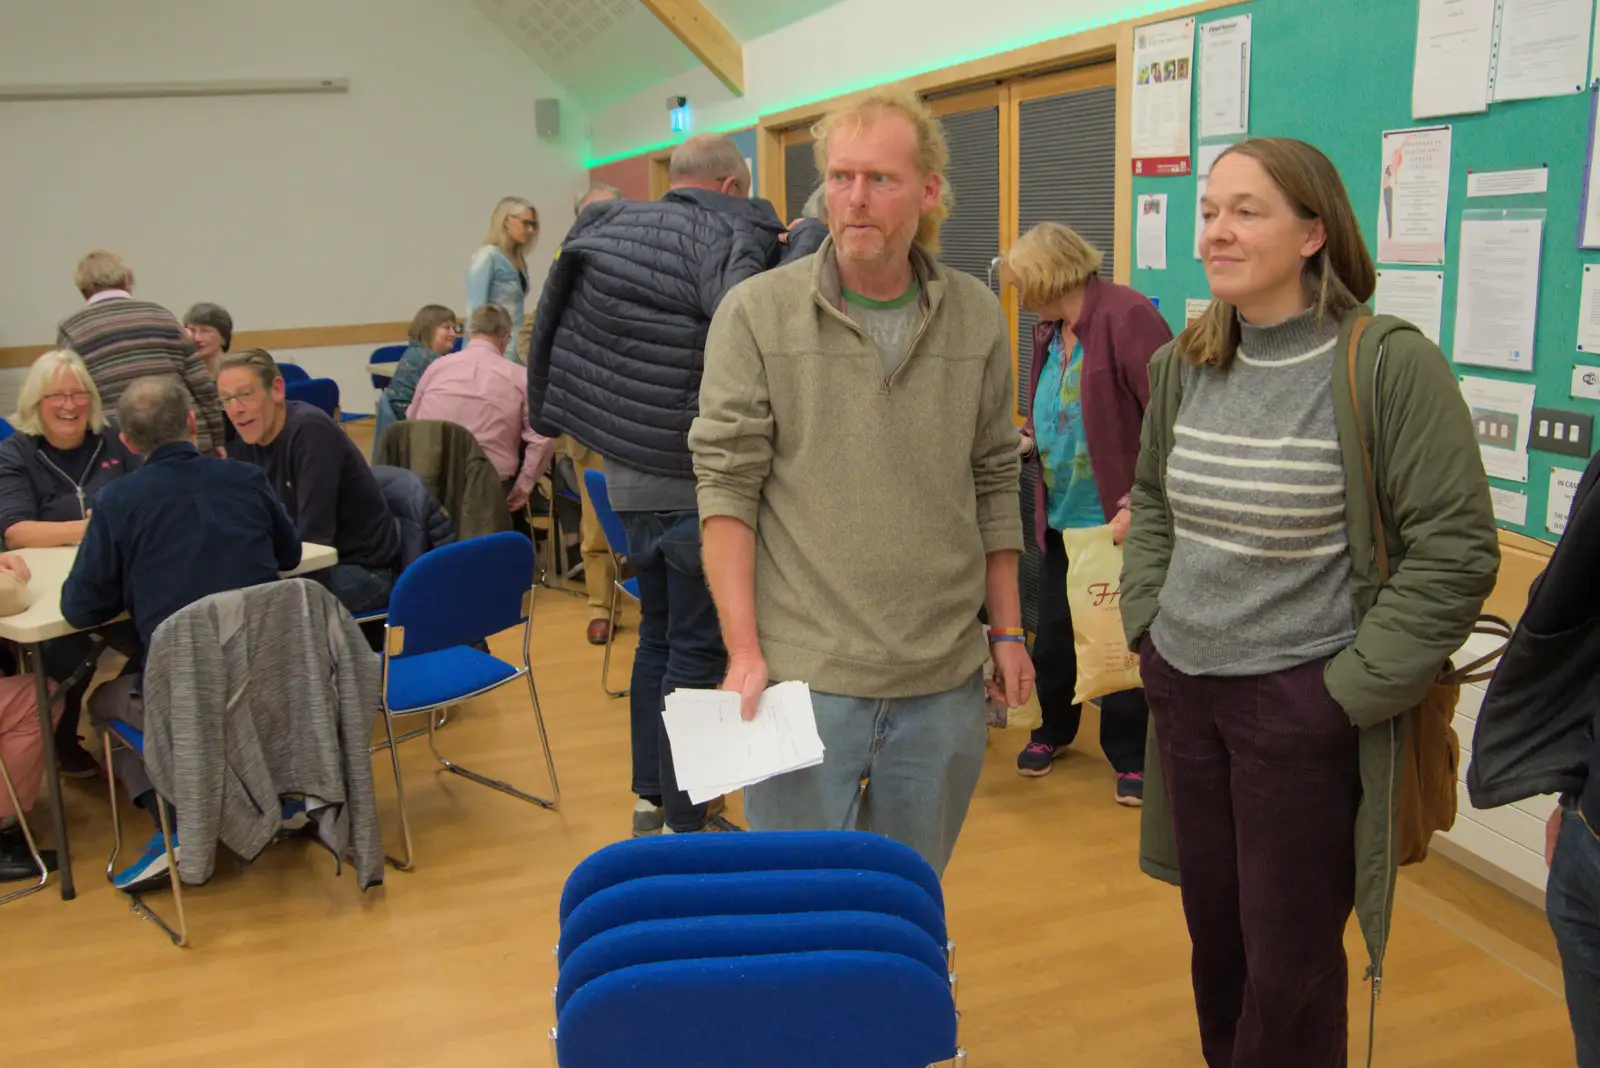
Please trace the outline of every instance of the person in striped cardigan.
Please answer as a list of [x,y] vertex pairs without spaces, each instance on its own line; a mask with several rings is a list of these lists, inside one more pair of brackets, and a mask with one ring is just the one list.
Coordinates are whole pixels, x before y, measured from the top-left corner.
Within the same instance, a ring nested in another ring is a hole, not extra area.
[[203,453],[219,453],[224,443],[223,415],[214,381],[176,317],[162,306],[132,297],[133,272],[116,252],[95,250],[80,259],[74,280],[87,305],[61,322],[58,329],[58,347],[79,353],[88,368],[106,408],[114,410],[125,387],[143,376],[175,375],[183,384],[198,425],[198,445]]

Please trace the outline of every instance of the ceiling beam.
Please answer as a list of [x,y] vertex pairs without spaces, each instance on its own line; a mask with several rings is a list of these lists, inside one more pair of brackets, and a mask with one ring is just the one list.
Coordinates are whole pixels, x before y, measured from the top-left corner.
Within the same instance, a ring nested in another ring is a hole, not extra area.
[[737,96],[744,96],[744,79],[742,47],[738,39],[698,0],[641,0],[642,4],[722,82]]

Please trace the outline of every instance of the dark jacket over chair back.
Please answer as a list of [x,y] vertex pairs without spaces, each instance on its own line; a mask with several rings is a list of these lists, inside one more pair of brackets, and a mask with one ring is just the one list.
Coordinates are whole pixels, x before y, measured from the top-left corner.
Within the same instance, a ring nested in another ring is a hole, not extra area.
[[696,415],[708,325],[727,291],[737,284],[777,264],[784,227],[769,202],[688,188],[669,191],[659,202],[619,201],[590,206],[579,218],[551,268],[534,321],[528,357],[530,423],[536,431],[551,436],[567,433],[593,450],[645,472],[672,477],[693,477],[687,434]]
[[372,469],[385,500],[399,527],[401,546],[400,567],[402,571],[423,554],[433,549],[457,541],[454,525],[444,508],[420,477],[413,472],[400,467],[377,465]]
[[407,420],[391,425],[374,447],[372,464],[404,468],[416,474],[444,508],[461,540],[512,529],[500,476],[470,431],[459,425],[438,420]]

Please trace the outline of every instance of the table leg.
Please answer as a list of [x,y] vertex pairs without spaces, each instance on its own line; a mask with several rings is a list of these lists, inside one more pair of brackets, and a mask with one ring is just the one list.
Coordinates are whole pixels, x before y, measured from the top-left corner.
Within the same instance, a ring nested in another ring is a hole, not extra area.
[[71,900],[76,896],[67,834],[64,804],[61,791],[58,759],[54,739],[55,727],[51,713],[51,703],[40,643],[28,645],[36,686],[36,693],[45,760],[45,781],[53,822],[55,848],[57,852],[62,900]]

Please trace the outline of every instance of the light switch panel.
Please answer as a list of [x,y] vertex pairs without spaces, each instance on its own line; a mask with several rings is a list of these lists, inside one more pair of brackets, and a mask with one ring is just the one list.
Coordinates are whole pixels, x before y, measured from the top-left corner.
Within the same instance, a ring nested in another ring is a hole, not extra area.
[[1574,456],[1587,460],[1592,455],[1593,414],[1552,408],[1534,407],[1532,415],[1532,424],[1528,444],[1528,448]]

